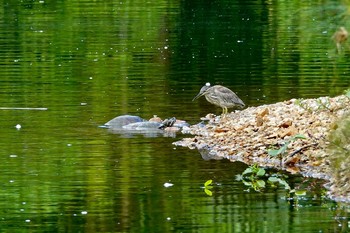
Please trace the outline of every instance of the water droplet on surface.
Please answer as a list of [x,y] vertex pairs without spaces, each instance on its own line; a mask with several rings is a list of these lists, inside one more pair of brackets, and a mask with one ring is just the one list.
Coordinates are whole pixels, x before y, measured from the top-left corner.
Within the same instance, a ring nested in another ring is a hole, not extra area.
[[166,184],[165,182],[163,186],[167,188],[168,187],[170,187],[174,185],[174,184],[166,182]]

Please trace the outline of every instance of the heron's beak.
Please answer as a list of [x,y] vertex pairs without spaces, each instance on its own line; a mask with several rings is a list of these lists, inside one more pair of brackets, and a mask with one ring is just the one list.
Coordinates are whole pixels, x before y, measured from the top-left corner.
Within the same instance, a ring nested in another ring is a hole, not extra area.
[[193,101],[204,95],[204,92],[201,92],[195,96],[192,101]]

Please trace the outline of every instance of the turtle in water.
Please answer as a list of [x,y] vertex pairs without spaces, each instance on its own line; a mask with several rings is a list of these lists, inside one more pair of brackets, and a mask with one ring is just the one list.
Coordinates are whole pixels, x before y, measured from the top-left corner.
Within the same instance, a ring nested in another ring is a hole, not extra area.
[[137,123],[147,122],[146,120],[138,116],[128,115],[121,115],[123,116],[118,116],[116,117],[104,124],[104,127],[109,128],[124,128],[122,127],[130,124]]
[[123,115],[114,118],[106,123],[99,127],[104,128],[108,128],[112,132],[121,134],[127,137],[131,137],[135,134],[142,134],[148,137],[155,137],[159,135],[163,135],[167,137],[175,137],[177,132],[182,128],[190,125],[185,121],[178,120],[174,117],[170,118],[163,121],[159,117],[155,116],[148,121],[142,118],[137,116],[127,115]]
[[[164,129],[168,127],[172,127],[177,121],[175,117],[170,118],[163,121],[162,122],[160,118],[157,120],[152,120],[148,121],[138,116],[127,115],[123,115],[114,118],[106,123],[105,123],[103,127],[108,128],[116,129],[135,130],[145,130],[150,129],[148,130],[156,129],[154,130],[160,129]],[[181,125],[180,123],[179,126]]]

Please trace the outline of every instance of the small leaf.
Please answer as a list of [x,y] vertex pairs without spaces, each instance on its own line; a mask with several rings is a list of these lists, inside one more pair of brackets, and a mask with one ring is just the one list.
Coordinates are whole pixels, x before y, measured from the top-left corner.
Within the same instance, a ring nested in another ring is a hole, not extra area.
[[306,194],[306,190],[296,190],[295,193],[297,196],[305,196]]
[[293,139],[305,139],[307,138],[303,135],[301,134],[297,134],[293,136]]
[[252,167],[250,167],[246,168],[243,172],[242,175],[248,174],[253,172],[251,168]]
[[273,149],[269,149],[268,152],[269,155],[272,156],[277,156],[284,153],[286,149],[286,146],[283,146],[277,150]]
[[348,97],[350,97],[350,89],[346,89],[348,90],[345,90],[345,95]]
[[239,174],[238,173],[235,177],[236,182],[237,181],[239,181],[243,180],[243,176]]
[[270,149],[268,151],[268,155],[273,156],[277,156],[278,155],[278,151],[280,150]]
[[287,148],[287,145],[289,144],[287,144],[283,145],[280,149],[279,148],[280,154],[284,154],[286,152]]
[[274,183],[279,182],[280,178],[274,177],[276,176],[272,176],[268,178],[269,181]]
[[207,180],[204,184],[205,187],[210,186],[208,185],[212,184],[212,180]]
[[208,196],[212,196],[212,192],[208,189],[205,188],[204,190],[205,192]]
[[266,187],[265,186],[265,181],[261,180],[258,180],[256,181],[257,187],[262,188]]
[[291,189],[288,183],[284,180],[280,179],[279,182],[280,184],[284,186],[285,189],[290,190]]
[[253,186],[252,183],[253,182],[249,182],[244,180],[242,181],[244,185],[249,186]]
[[258,176],[264,176],[266,172],[265,169],[261,168],[260,167],[256,174]]

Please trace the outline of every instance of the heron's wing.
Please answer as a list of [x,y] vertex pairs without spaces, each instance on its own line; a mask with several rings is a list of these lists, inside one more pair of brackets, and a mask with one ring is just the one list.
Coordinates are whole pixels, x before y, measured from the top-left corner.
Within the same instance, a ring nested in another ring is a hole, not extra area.
[[214,89],[212,97],[215,98],[219,99],[224,102],[227,103],[232,103],[243,106],[245,105],[241,99],[231,90],[223,86],[219,85],[217,85],[215,89],[213,86]]

